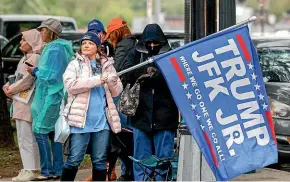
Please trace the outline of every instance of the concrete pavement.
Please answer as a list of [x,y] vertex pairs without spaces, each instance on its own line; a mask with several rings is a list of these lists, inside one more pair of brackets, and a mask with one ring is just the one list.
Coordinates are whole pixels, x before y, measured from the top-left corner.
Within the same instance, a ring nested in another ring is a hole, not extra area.
[[[230,181],[289,181],[290,179],[290,173],[284,171],[267,168],[262,168],[264,169],[257,169],[257,171],[256,173],[246,174],[240,176]],[[77,175],[76,180],[77,181],[84,179],[91,174],[91,170],[90,169],[86,169],[84,170],[79,170]],[[116,172],[117,176],[120,176],[121,172],[120,165],[116,166]],[[0,181],[11,181],[11,178],[7,178],[5,179],[0,179]]]
[[[246,174],[240,176],[230,181],[289,181],[290,179],[290,173],[284,171],[267,168],[262,168],[264,169],[258,169],[257,168],[256,173]],[[84,179],[89,175],[91,174],[91,170],[80,170],[77,175],[76,180],[80,180]],[[117,176],[120,176],[121,172],[120,166],[116,166],[116,172]]]

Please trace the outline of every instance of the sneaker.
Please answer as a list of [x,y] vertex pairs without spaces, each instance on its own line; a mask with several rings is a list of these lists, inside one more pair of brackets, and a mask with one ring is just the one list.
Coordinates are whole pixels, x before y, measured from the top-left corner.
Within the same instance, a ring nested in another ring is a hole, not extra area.
[[17,176],[17,180],[18,182],[21,181],[29,181],[36,178],[39,174],[37,172],[29,170],[23,170],[22,175],[18,177]]
[[20,169],[18,176],[12,178],[12,181],[14,182],[18,181],[18,177],[19,178],[24,174],[25,170],[23,168],[21,171]]

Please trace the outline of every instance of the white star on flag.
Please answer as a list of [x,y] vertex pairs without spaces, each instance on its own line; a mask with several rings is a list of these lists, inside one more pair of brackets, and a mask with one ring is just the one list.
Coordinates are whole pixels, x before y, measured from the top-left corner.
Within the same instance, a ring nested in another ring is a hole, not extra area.
[[256,89],[256,90],[260,90],[260,86],[261,85],[257,84],[255,85],[254,85]]
[[186,95],[188,99],[191,99],[192,96],[193,95],[188,92]]
[[264,97],[260,92],[259,96],[258,94],[259,100],[263,100],[264,98]]
[[200,126],[203,131],[204,131],[205,126],[201,125]]
[[249,69],[253,70],[253,66],[250,62],[248,65]]
[[185,83],[181,86],[185,89],[187,89],[188,86],[189,85],[184,82]]
[[200,120],[201,116],[200,117],[197,113],[196,116],[197,120]]
[[191,104],[192,110],[195,110],[196,109],[196,105],[194,105],[193,103]]
[[264,102],[262,105],[264,110],[267,110],[268,104],[267,106]]
[[253,80],[256,80],[257,77],[258,76],[253,73],[252,75],[251,75]]

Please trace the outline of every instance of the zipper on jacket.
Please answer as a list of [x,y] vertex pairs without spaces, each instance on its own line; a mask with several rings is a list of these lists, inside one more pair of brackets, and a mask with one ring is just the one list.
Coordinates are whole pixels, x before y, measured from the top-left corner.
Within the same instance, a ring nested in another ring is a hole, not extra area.
[[153,131],[153,121],[154,107],[153,109],[154,105],[154,92],[155,92],[153,88],[152,90],[152,110],[151,123],[151,128]]

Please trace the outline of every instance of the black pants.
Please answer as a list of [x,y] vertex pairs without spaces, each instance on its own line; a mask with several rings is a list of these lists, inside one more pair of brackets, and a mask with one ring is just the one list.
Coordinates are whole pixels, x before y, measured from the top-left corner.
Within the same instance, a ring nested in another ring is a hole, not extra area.
[[132,176],[133,178],[133,161],[127,156],[133,156],[134,143],[133,142],[133,133],[121,131],[123,132],[116,134],[112,133],[111,136],[111,141],[110,145],[111,149],[109,154],[108,157],[109,167],[108,174],[111,174],[111,172],[115,165],[118,158],[119,157],[122,161],[124,164],[126,168],[125,175],[128,176]]

